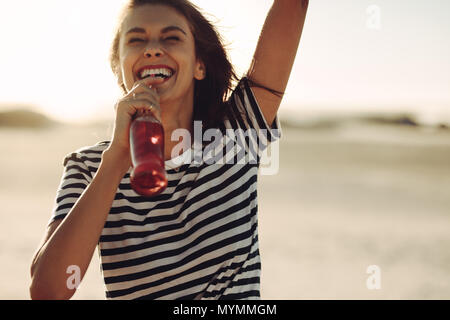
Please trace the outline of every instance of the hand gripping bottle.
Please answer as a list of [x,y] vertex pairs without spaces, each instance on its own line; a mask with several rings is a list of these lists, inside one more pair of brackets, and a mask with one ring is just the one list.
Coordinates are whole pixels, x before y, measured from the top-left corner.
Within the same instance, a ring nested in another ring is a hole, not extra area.
[[135,192],[143,196],[152,197],[164,191],[168,184],[164,164],[164,131],[162,125],[152,114],[139,115],[131,124],[130,129],[130,145],[131,159],[133,168],[130,177],[131,186]]

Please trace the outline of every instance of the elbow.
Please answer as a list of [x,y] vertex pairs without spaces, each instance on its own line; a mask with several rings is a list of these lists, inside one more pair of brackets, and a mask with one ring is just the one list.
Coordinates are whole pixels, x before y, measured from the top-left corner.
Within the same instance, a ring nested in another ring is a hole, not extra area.
[[64,286],[54,286],[59,282],[54,279],[50,279],[54,281],[47,281],[42,279],[42,276],[38,275],[34,267],[32,265],[31,270],[31,283],[29,289],[30,298],[33,300],[68,300],[72,297],[76,290],[70,290]]
[[49,290],[45,290],[39,286],[37,285],[35,280],[33,280],[29,288],[29,291],[31,300],[57,300],[55,295],[51,294]]
[[60,290],[56,290],[46,285],[40,284],[35,280],[33,280],[29,288],[29,291],[31,300],[68,300],[72,297],[74,292]]

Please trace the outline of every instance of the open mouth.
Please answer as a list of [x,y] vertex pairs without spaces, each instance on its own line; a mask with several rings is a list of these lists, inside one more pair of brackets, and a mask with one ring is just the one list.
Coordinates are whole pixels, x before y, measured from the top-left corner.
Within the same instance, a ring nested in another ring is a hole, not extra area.
[[138,71],[137,75],[140,80],[145,79],[159,79],[166,80],[173,76],[174,72],[171,68],[166,67],[156,68],[148,67],[144,67]]

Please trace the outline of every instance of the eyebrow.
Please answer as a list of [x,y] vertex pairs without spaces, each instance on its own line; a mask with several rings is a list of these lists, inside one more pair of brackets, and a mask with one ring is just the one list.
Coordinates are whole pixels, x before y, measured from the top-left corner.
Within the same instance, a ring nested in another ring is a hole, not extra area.
[[[183,33],[185,35],[187,35],[187,33],[181,28],[177,26],[167,26],[161,30],[161,33],[166,33],[172,31],[179,31]],[[130,33],[144,33],[146,32],[145,29],[137,27],[136,27],[127,31],[126,35]]]

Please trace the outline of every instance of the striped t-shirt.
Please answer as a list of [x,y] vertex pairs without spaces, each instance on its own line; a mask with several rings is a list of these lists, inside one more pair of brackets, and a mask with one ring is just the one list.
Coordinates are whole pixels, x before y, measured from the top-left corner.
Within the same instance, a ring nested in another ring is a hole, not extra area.
[[[258,243],[257,196],[257,177],[261,154],[270,142],[280,138],[278,118],[269,128],[251,90],[247,78],[242,78],[230,98],[231,107],[220,131],[235,134],[218,136],[219,143],[209,143],[209,153],[203,145],[203,158],[195,147],[178,157],[164,162],[169,185],[164,192],[152,198],[140,197],[130,186],[130,169],[119,185],[98,244],[107,299],[260,299],[260,277],[261,267]],[[60,186],[57,191],[56,202],[50,222],[65,217],[93,178],[100,163],[102,153],[108,146],[110,142],[102,142],[93,146],[80,149],[64,158],[64,171]],[[247,132],[259,132],[257,136]],[[243,131],[244,135],[236,134]]]

